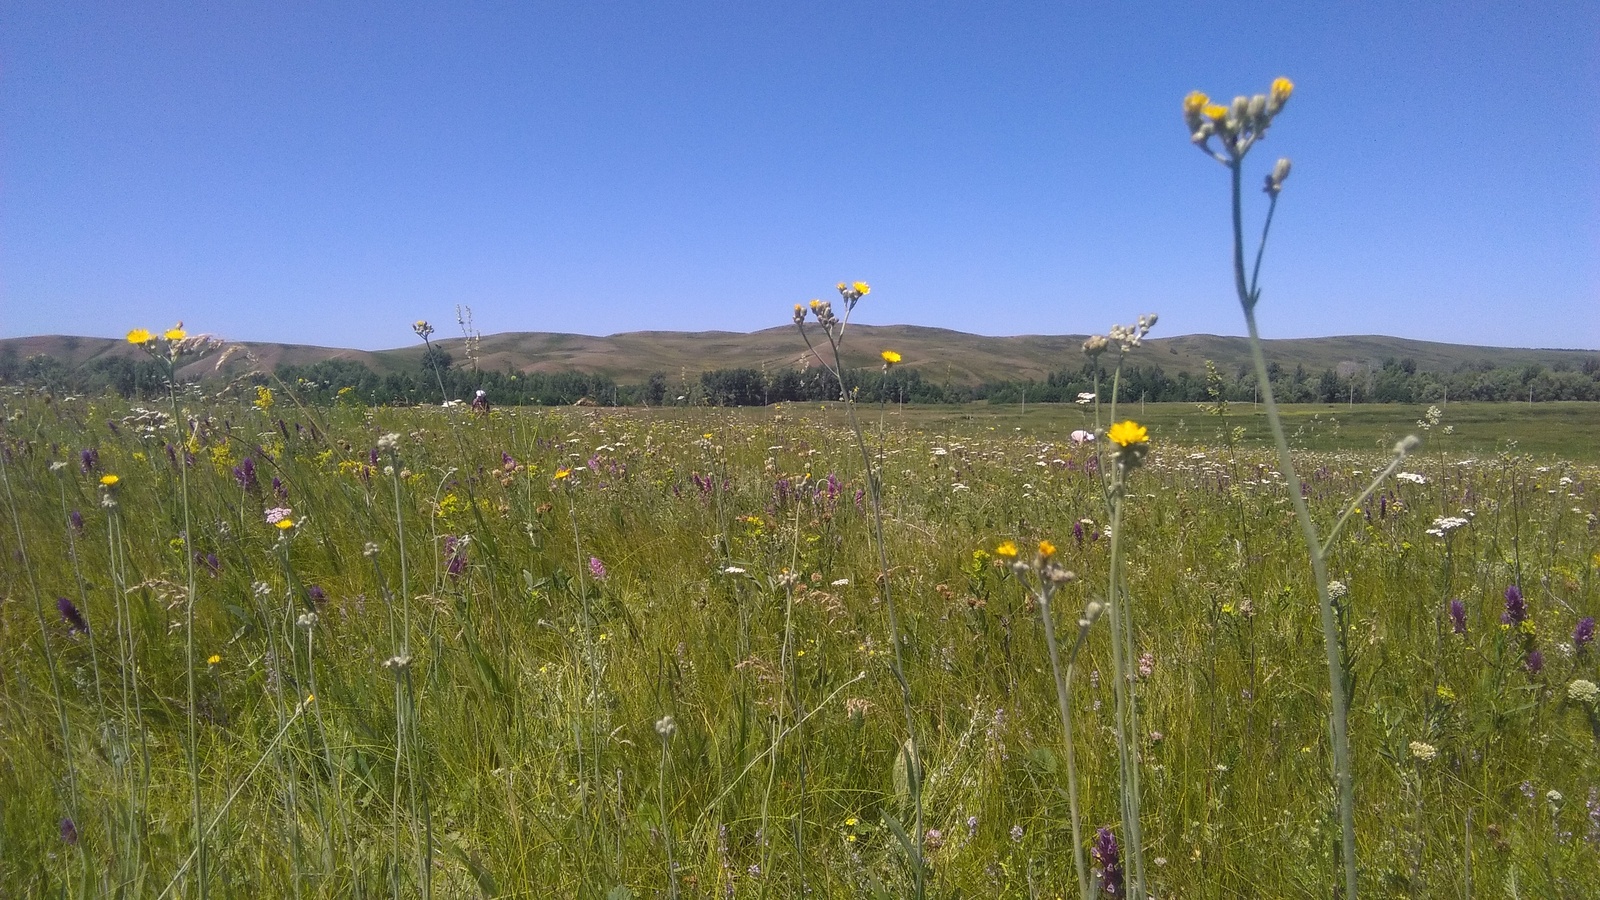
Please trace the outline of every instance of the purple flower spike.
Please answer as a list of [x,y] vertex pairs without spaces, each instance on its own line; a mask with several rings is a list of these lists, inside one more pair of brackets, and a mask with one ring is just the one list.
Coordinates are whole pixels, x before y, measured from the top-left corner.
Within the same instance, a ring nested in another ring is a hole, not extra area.
[[1527,618],[1527,610],[1525,602],[1518,586],[1513,584],[1506,589],[1505,596],[1505,610],[1501,618],[1502,623],[1513,626],[1517,626],[1523,623]]
[[60,822],[59,828],[61,840],[69,846],[77,846],[79,839],[78,831],[74,822],[71,818],[63,818]]
[[1581,651],[1595,640],[1596,620],[1592,616],[1581,619],[1575,628],[1573,642],[1576,649]]
[[82,633],[87,634],[89,630],[87,623],[71,600],[63,596],[58,598],[57,604],[58,610],[62,618],[69,626],[69,634]]
[[1541,673],[1544,666],[1544,658],[1542,652],[1537,649],[1530,650],[1525,659],[1525,667],[1530,675],[1537,675]]
[[1123,873],[1120,858],[1120,849],[1115,836],[1109,828],[1103,827],[1098,829],[1096,836],[1091,846],[1091,851],[1095,861],[1101,883],[1101,889],[1106,896],[1117,897],[1123,896]]
[[1467,633],[1466,610],[1464,602],[1459,599],[1452,599],[1449,604],[1449,614],[1452,624],[1454,634],[1463,635]]
[[589,568],[592,575],[596,580],[602,582],[606,581],[608,577],[608,573],[603,561],[596,557],[591,557],[589,561]]
[[69,515],[69,521],[73,529],[77,532],[81,533],[84,529],[84,521],[82,515],[76,510],[72,510]]
[[327,602],[327,594],[320,585],[311,585],[307,591],[309,600],[314,604],[319,606]]

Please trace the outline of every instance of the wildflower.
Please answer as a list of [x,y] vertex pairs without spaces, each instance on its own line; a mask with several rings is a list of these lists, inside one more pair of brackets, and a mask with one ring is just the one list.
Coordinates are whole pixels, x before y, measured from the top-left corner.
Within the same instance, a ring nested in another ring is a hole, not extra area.
[[1441,684],[1435,688],[1436,697],[1442,702],[1447,704],[1456,701],[1458,695],[1447,685]]
[[109,488],[115,487],[120,481],[119,475],[111,474],[106,474],[99,479],[99,483],[103,486]]
[[274,524],[280,531],[287,532],[297,526],[293,519],[286,517],[279,520]]
[[893,350],[883,350],[880,355],[886,366],[891,366],[899,363],[903,360],[901,354]]
[[414,333],[425,340],[434,332],[433,326],[425,320],[418,320],[412,325]]
[[926,848],[929,852],[936,852],[944,845],[944,836],[941,830],[937,828],[928,828],[924,834],[924,840]]
[[1537,676],[1541,673],[1544,666],[1544,657],[1541,650],[1533,649],[1528,652],[1524,661],[1524,665],[1529,674]]
[[150,331],[142,328],[137,328],[128,332],[126,338],[130,344],[141,346],[148,344],[154,339]]
[[1278,77],[1271,84],[1268,99],[1268,110],[1269,114],[1275,115],[1283,106],[1291,96],[1294,86],[1291,80],[1285,77]]
[[855,293],[864,296],[870,293],[870,286],[866,283],[857,281],[852,283],[852,287]]
[[608,573],[603,561],[596,557],[589,558],[589,568],[592,575],[597,581],[606,581],[608,577]]
[[1576,679],[1569,683],[1567,690],[1567,695],[1572,701],[1588,704],[1594,704],[1600,697],[1600,687],[1593,682],[1585,679]]
[[664,741],[673,737],[678,729],[674,718],[670,715],[666,715],[655,722],[654,727],[657,734],[661,736]]
[[558,481],[569,478],[573,471],[567,467],[560,467],[554,474],[554,479]]
[[59,832],[62,841],[70,846],[76,846],[79,840],[79,834],[73,819],[69,818],[62,818],[59,825]]
[[1106,895],[1114,897],[1122,895],[1123,877],[1119,846],[1115,836],[1109,828],[1102,827],[1097,830],[1096,836],[1091,846],[1091,851],[1098,869],[1098,876],[1101,882],[1102,889]]
[[315,610],[301,615],[296,619],[296,625],[301,628],[312,629],[316,626],[319,618]]
[[87,623],[71,600],[63,596],[58,598],[57,604],[58,610],[62,618],[69,626],[69,634],[83,633],[87,634],[89,630]]
[[995,555],[1010,559],[1014,559],[1018,553],[1017,545],[1012,541],[1008,540],[1001,543],[995,550]]
[[278,507],[267,509],[264,514],[266,523],[276,525],[284,521],[289,519],[292,514],[292,509],[284,507]]
[[1463,635],[1467,634],[1466,611],[1464,602],[1459,599],[1452,599],[1449,603],[1448,608],[1454,634]]
[[1427,534],[1443,539],[1448,537],[1455,531],[1468,525],[1470,521],[1462,517],[1448,516],[1435,517],[1431,528],[1425,530]]
[[1149,438],[1147,429],[1130,420],[1112,425],[1107,434],[1108,439],[1124,448],[1147,443]]
[[1521,625],[1527,618],[1527,610],[1525,602],[1518,586],[1513,584],[1508,587],[1505,592],[1505,610],[1502,615],[1501,622],[1508,625],[1515,626]]
[[1409,746],[1410,753],[1416,759],[1422,762],[1428,762],[1433,760],[1437,755],[1437,750],[1433,745],[1419,741],[1412,741]]
[[1592,616],[1581,619],[1574,628],[1573,642],[1575,649],[1581,652],[1595,639],[1596,621]]
[[1041,540],[1038,545],[1039,555],[1044,558],[1052,557],[1056,552],[1057,548],[1049,540]]
[[1080,392],[1077,396],[1075,402],[1080,405],[1086,405],[1095,401],[1096,395],[1091,392]]
[[1327,583],[1327,594],[1330,601],[1336,602],[1343,599],[1348,593],[1348,587],[1343,581],[1337,580],[1333,580]]
[[213,654],[207,658],[206,662],[208,666],[214,666],[219,665],[223,658],[218,654]]
[[170,342],[181,341],[187,337],[187,333],[182,327],[182,323],[180,322],[172,328],[167,330],[163,333],[163,337]]
[[1426,477],[1418,473],[1400,472],[1394,476],[1395,480],[1421,485],[1427,483]]
[[1023,840],[1024,834],[1024,830],[1020,824],[1015,824],[1010,830],[1010,836],[1013,841],[1019,843]]
[[85,529],[84,520],[80,512],[76,510],[72,510],[69,515],[69,522],[75,531],[80,533]]

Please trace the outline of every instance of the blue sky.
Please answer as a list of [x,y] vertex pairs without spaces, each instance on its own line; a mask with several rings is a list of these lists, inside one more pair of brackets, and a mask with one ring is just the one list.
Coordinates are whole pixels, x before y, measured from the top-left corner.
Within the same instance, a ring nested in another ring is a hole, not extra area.
[[1242,332],[1228,267],[1226,171],[1188,145],[1178,103],[1191,88],[1221,96],[1262,91],[1279,74],[1298,85],[1286,110],[1247,163],[1252,217],[1265,211],[1256,183],[1279,154],[1294,158],[1263,273],[1262,330],[1269,337],[1378,333],[1433,340],[1515,346],[1600,347],[1600,4],[1568,3],[730,3],[0,4],[0,336],[53,333],[114,336],[175,321],[232,338],[377,348],[408,344],[417,317],[452,333],[455,304],[470,304],[481,331],[753,330],[786,323],[790,304],[827,294],[837,279],[870,281],[860,321],[931,325],[989,334],[1090,332],[1158,310],[1158,335]]

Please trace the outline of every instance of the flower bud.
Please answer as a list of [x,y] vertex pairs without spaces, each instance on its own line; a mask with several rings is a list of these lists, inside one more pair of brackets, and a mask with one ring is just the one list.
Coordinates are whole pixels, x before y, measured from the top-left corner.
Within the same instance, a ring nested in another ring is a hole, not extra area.
[[1291,170],[1291,161],[1287,158],[1279,158],[1272,171],[1266,178],[1264,191],[1275,198],[1280,193],[1283,185]]
[[1267,99],[1265,95],[1257,94],[1250,99],[1248,110],[1248,115],[1253,122],[1259,123],[1263,123],[1266,118]]

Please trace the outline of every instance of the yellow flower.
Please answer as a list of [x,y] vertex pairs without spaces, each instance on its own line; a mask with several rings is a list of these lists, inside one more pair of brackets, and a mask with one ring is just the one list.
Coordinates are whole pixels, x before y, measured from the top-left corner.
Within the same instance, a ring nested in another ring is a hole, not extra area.
[[314,693],[307,695],[305,702],[306,704],[310,704],[315,702],[315,697]]
[[1041,540],[1038,546],[1039,552],[1042,557],[1052,557],[1056,552],[1056,548],[1052,543],[1047,540]]
[[852,288],[858,293],[864,296],[870,293],[870,288],[868,284],[864,282],[857,281],[852,283]]
[[1015,558],[1018,553],[1017,545],[1012,541],[1008,540],[1003,542],[995,549],[995,555],[1008,558]]
[[100,478],[100,484],[108,488],[113,487],[118,484],[120,480],[119,476],[112,474],[106,474]]
[[290,518],[286,517],[276,522],[275,524],[278,529],[282,531],[287,531],[296,527],[296,523]]
[[130,344],[139,345],[147,344],[154,339],[152,335],[147,329],[137,328],[128,332],[127,336],[127,340]]
[[822,302],[818,299],[812,299],[809,303],[809,307],[813,310],[815,310],[822,306]]
[[571,476],[572,470],[566,467],[562,467],[557,470],[554,475],[554,480],[560,480],[568,478]]
[[1292,81],[1285,77],[1279,77],[1272,82],[1271,89],[1271,98],[1276,105],[1280,106],[1289,99],[1294,87]]
[[1108,439],[1122,447],[1147,443],[1149,438],[1147,429],[1130,420],[1112,425],[1107,434]]
[[1228,113],[1228,108],[1217,104],[1206,104],[1201,111],[1202,115],[1216,123],[1221,124],[1226,120]]
[[164,332],[163,337],[169,341],[179,341],[184,339],[188,335],[182,327],[181,322]]
[[883,350],[880,355],[884,362],[889,365],[897,364],[901,362],[902,358],[901,354],[893,350]]
[[212,654],[206,661],[209,666],[217,666],[222,660],[221,656],[217,654]]
[[1209,97],[1204,93],[1197,90],[1189,93],[1183,100],[1183,109],[1186,116],[1191,116],[1197,114],[1209,104]]

